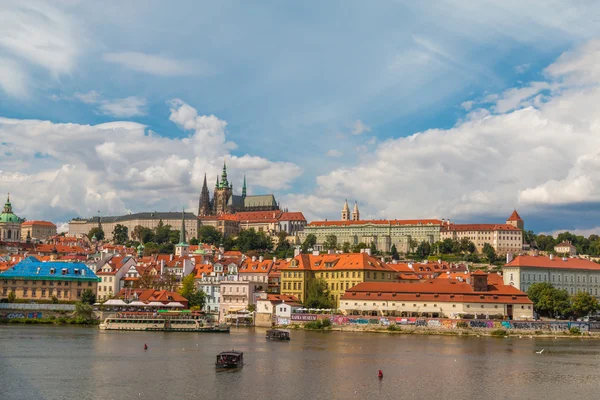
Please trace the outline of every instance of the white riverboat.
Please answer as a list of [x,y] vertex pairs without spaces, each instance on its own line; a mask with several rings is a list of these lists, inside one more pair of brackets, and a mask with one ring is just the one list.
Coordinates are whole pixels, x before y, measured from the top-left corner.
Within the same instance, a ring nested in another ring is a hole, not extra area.
[[210,332],[229,333],[229,327],[225,326],[211,325],[207,324],[204,314],[200,313],[185,311],[159,311],[155,313],[143,312],[123,312],[117,313],[106,318],[98,327],[102,330],[139,331],[197,332]]

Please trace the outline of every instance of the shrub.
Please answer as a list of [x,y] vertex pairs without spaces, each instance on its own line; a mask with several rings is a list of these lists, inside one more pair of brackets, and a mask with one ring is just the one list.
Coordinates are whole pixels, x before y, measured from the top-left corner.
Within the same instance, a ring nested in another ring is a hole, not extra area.
[[575,335],[580,335],[581,333],[580,329],[576,327],[571,327],[569,330],[570,334]]
[[321,322],[321,326],[324,328],[330,327],[332,325],[330,319],[326,318],[328,319],[324,319],[320,320]]
[[400,326],[395,324],[392,324],[388,326],[387,330],[390,331],[401,331],[401,330]]
[[304,328],[308,330],[319,330],[326,329],[331,327],[331,321],[328,319],[319,319],[319,320],[308,322],[304,324]]
[[52,296],[51,300],[52,304],[58,304],[59,302],[58,298],[56,296]]
[[503,337],[507,336],[507,331],[503,329],[496,329],[491,332],[491,336],[496,337]]

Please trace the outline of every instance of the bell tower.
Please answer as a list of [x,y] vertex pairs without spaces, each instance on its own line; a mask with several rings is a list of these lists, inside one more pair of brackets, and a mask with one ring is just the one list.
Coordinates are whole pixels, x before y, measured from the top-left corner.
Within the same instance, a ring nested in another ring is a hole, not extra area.
[[347,200],[346,198],[341,214],[341,220],[344,221],[348,221],[350,218],[350,212]]
[[228,181],[225,160],[222,171],[221,180],[217,177],[217,181],[214,194],[214,212],[217,216],[223,214],[227,212],[227,206],[229,199],[232,195],[233,187]]

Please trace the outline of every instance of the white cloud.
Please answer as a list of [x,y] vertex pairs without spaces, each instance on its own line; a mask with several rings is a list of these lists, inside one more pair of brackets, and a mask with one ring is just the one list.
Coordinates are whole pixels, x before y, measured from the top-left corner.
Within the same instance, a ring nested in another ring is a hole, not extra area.
[[134,96],[121,99],[105,100],[98,107],[99,111],[103,114],[119,118],[133,117],[146,115],[146,99]]
[[327,156],[336,158],[339,157],[340,157],[344,154],[340,151],[335,149],[331,149],[326,152]]
[[531,63],[525,63],[527,64],[523,64],[515,66],[514,71],[520,74],[521,74],[525,72],[531,67]]
[[372,145],[376,144],[377,140],[378,139],[374,136],[372,137],[364,143],[366,143],[368,145]]
[[594,228],[582,229],[559,229],[549,232],[544,232],[539,234],[550,235],[556,238],[559,234],[566,232],[569,232],[575,235],[580,236],[588,237],[593,234],[598,235],[600,235],[600,227],[592,227]]
[[[495,214],[502,218],[516,205],[525,213],[541,206],[600,201],[600,120],[596,107],[600,100],[598,56],[600,48],[594,42],[562,57],[546,70],[550,80],[546,82],[533,82],[523,87],[508,90],[498,96],[488,96],[488,100],[494,101],[495,115],[478,108],[450,130],[433,129],[380,143],[373,152],[367,153],[357,165],[338,169],[317,178],[317,188],[314,197],[331,199],[338,204],[346,197],[358,199],[363,214],[371,213],[374,218],[459,217],[481,214]],[[535,100],[541,91],[549,92],[543,100]],[[308,200],[295,198],[297,205]]]
[[[0,143],[13,155],[0,158],[0,191],[10,191],[16,213],[29,219],[38,218],[65,221],[72,217],[95,215],[98,209],[104,215],[146,210],[176,210],[183,204],[197,208],[197,200],[205,172],[210,177],[220,173],[223,159],[227,160],[231,181],[241,186],[242,175],[247,172],[250,189],[258,191],[257,186],[274,190],[285,189],[302,172],[297,165],[286,162],[275,162],[251,155],[233,156],[228,153],[236,145],[226,140],[226,122],[214,116],[199,116],[195,109],[180,100],[171,101],[171,120],[191,131],[189,136],[182,138],[167,138],[147,130],[144,125],[126,121],[120,121],[91,126],[71,123],[63,124],[44,121],[0,118]],[[31,193],[44,194],[32,196]]]
[[461,108],[462,108],[466,111],[470,111],[475,103],[474,101],[470,100],[469,101],[465,101],[462,103],[461,104]]
[[106,62],[119,64],[133,70],[161,76],[171,76],[197,74],[205,74],[209,72],[208,66],[202,63],[192,63],[173,59],[163,56],[156,55],[137,52],[122,52],[118,53],[107,53],[102,56]]
[[22,97],[26,95],[27,91],[27,77],[17,63],[9,59],[0,58],[0,87],[8,94],[13,96]]
[[371,128],[365,124],[360,120],[357,120],[353,123],[352,128],[352,132],[350,132],[354,135],[359,135],[365,132],[370,132]]
[[73,96],[80,101],[87,104],[95,104],[99,102],[100,98],[101,97],[99,93],[93,90],[90,91],[85,93],[83,93],[75,92]]

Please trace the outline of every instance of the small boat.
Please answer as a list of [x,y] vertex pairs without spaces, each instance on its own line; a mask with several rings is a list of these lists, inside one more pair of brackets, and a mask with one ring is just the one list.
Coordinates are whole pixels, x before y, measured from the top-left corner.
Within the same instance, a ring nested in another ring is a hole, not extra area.
[[275,329],[270,329],[272,330],[267,330],[266,335],[266,339],[285,341],[289,341],[290,340],[290,336],[288,331]]
[[237,351],[231,350],[233,351],[225,351],[218,354],[216,360],[215,364],[216,368],[239,368],[243,366],[243,352]]

